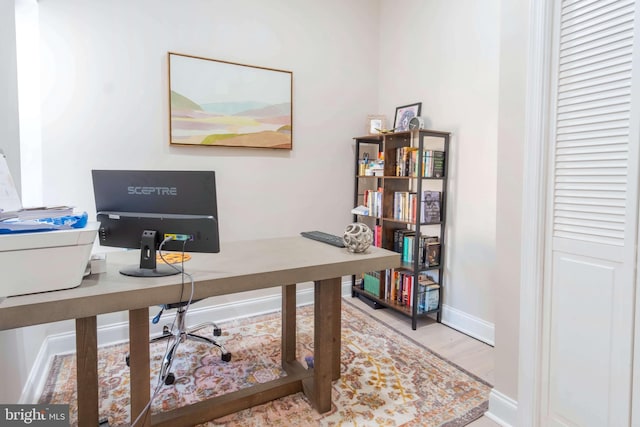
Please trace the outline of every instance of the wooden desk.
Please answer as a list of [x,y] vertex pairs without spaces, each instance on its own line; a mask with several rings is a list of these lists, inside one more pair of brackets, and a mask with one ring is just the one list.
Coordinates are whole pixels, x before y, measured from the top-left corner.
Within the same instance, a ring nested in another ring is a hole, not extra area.
[[[360,272],[380,270],[400,266],[400,257],[397,253],[373,247],[364,254],[352,254],[342,249],[300,237],[292,237],[228,243],[223,243],[219,254],[192,254],[192,259],[185,264],[185,270],[194,276],[195,283],[194,299],[274,287],[282,285],[282,367],[288,373],[286,377],[149,417],[143,425],[194,425],[294,393],[303,391],[318,412],[327,412],[331,406],[331,381],[340,377],[341,317],[341,278]],[[78,383],[78,420],[80,426],[95,426],[98,419],[97,314],[129,310],[130,329],[131,415],[134,420],[150,399],[149,307],[180,299],[181,275],[159,278],[132,278],[119,274],[120,266],[139,263],[139,251],[108,253],[106,273],[89,276],[75,289],[8,298],[0,302],[0,330],[15,328],[76,318],[77,371]],[[311,282],[315,284],[314,338],[315,348],[313,369],[306,369],[296,360],[295,283]]]

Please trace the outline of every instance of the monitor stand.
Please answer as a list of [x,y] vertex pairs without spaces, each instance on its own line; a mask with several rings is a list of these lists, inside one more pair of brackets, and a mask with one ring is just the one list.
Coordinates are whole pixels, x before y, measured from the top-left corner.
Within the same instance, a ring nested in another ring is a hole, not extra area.
[[124,275],[136,277],[161,277],[179,274],[183,272],[179,266],[162,264],[157,265],[156,256],[156,248],[158,240],[156,231],[145,230],[142,234],[140,253],[140,265],[127,266],[120,269],[120,273]]

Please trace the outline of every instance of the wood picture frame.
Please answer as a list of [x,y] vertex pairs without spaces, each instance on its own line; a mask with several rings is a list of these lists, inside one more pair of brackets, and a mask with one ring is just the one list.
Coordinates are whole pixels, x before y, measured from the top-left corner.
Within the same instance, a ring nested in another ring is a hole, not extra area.
[[421,115],[421,102],[416,103],[402,106],[396,108],[394,123],[394,131],[396,132],[409,131],[408,125],[411,118]]
[[381,133],[380,130],[386,130],[386,117],[383,115],[368,115],[365,128],[365,135],[377,135]]
[[292,150],[292,102],[293,72],[287,71],[168,52],[170,145],[218,146],[281,149]]

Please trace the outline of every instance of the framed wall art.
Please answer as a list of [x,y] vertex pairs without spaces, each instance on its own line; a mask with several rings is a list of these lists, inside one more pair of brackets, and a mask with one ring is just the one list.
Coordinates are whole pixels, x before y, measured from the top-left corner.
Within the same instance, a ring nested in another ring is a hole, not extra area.
[[292,150],[292,72],[262,67],[241,64],[169,52],[168,57],[169,68],[170,128],[170,144],[186,145],[240,147],[283,149]]
[[397,132],[407,131],[409,128],[409,121],[414,117],[420,115],[421,111],[421,102],[407,105],[396,108],[396,111],[394,125],[394,130]]

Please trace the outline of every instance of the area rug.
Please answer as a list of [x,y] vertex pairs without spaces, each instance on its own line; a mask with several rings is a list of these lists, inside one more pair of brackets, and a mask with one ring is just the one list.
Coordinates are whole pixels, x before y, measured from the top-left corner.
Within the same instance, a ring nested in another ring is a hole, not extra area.
[[[344,300],[342,318],[341,378],[333,383],[331,411],[320,415],[312,408],[304,395],[299,393],[209,422],[206,426],[409,426],[463,426],[480,417],[487,410],[490,385],[443,358],[396,330],[392,329]],[[231,363],[223,362],[218,351],[202,343],[189,341],[181,345],[172,370],[177,378],[175,384],[161,388],[152,405],[152,413],[168,410],[209,397],[234,391],[253,384],[265,382],[286,375],[280,367],[280,312],[220,324],[224,332],[220,340],[233,355]],[[99,349],[100,417],[108,418],[110,426],[129,424],[129,372],[124,360],[129,345],[121,344]],[[55,356],[40,403],[69,404],[72,425],[77,425],[75,354]],[[306,366],[305,358],[313,355],[313,306],[297,308],[298,358]],[[161,360],[166,348],[165,342],[151,344],[151,384],[155,387]]]

